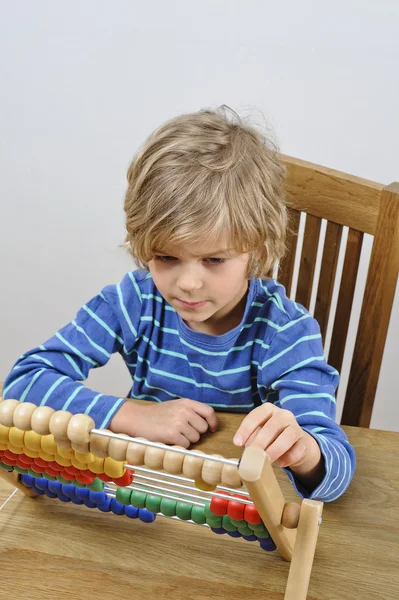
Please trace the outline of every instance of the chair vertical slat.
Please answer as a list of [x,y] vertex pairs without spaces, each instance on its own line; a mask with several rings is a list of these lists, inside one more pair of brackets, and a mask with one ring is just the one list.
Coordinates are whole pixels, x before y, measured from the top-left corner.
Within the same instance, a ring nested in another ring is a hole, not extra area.
[[377,385],[397,282],[399,267],[399,183],[395,183],[383,189],[381,196],[381,201],[376,233],[372,250],[358,330],[342,416],[341,424],[368,427],[370,423]]
[[342,366],[353,301],[361,253],[364,234],[361,232],[353,229],[349,229],[344,262],[335,316],[328,360],[329,364],[340,372]]
[[282,275],[279,275],[279,282],[285,287],[287,296],[289,297],[291,293],[294,268],[298,236],[298,232],[300,221],[300,212],[293,209],[288,209],[289,217],[289,230],[286,243],[287,249],[286,253],[279,266],[279,271]]
[[319,240],[322,218],[307,214],[304,235],[297,288],[296,295],[296,302],[300,303],[307,309],[309,309],[311,297]]
[[321,268],[316,299],[315,311],[314,315],[320,326],[323,342],[325,341],[325,336],[327,328],[335,279],[339,252],[342,235],[342,226],[332,222],[328,222],[326,231]]

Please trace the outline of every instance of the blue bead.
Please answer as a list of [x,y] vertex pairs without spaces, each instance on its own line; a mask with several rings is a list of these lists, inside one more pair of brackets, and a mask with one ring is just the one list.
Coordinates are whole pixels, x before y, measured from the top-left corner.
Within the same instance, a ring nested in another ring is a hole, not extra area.
[[89,499],[89,489],[85,488],[76,488],[75,494],[78,499],[83,500]]
[[54,498],[53,499],[58,497],[58,495],[57,494],[52,492],[48,489],[46,490],[45,491],[45,495],[50,498]]
[[117,515],[122,515],[125,513],[125,509],[124,505],[123,505],[114,498],[112,498],[110,507],[112,512]]
[[143,522],[150,523],[155,521],[156,517],[155,513],[153,513],[144,508],[145,509],[139,509],[138,512],[138,518]]
[[91,502],[88,498],[84,500],[84,503],[86,507],[91,508],[97,508],[97,506],[96,504],[92,502]]
[[95,502],[97,505],[105,503],[107,498],[106,494],[104,491],[100,491],[94,492],[96,491],[89,490],[89,498],[91,502]]
[[29,474],[22,474],[21,476],[21,480],[24,485],[31,488],[34,483],[34,477]]
[[258,537],[257,539],[256,535],[252,534],[253,535],[245,535],[241,536],[247,541],[251,541],[249,542],[256,541],[257,541]]
[[62,493],[61,487],[62,485],[60,482],[56,481],[49,481],[48,484],[48,490],[53,493],[57,494]]
[[226,532],[226,530],[225,529],[221,527],[219,528],[215,528],[211,527],[211,529],[214,533],[219,534],[225,534]]
[[271,537],[267,537],[269,538],[258,538],[260,545],[261,548],[266,551],[274,551],[276,548],[276,546],[273,541]]
[[97,508],[101,511],[104,512],[109,512],[111,509],[111,498],[110,498],[106,496],[106,501],[100,504],[97,504]]
[[48,481],[44,478],[37,478],[35,481],[35,486],[39,489],[45,491],[48,489]]
[[33,491],[38,495],[44,495],[45,493],[44,491],[40,489],[33,485],[32,488]]
[[74,485],[72,484],[62,484],[61,488],[62,494],[72,499],[73,498],[75,497],[75,491],[76,489]]
[[84,503],[84,501],[80,499],[75,496],[71,498],[72,503],[79,505],[85,504]]
[[132,518],[133,519],[138,518],[138,513],[139,509],[131,505],[127,505],[126,507],[125,505],[125,514],[128,518]]
[[228,531],[226,532],[230,537],[237,538],[241,537],[241,533],[240,535],[239,531]]
[[59,500],[61,500],[63,502],[69,502],[72,500],[69,497],[64,495],[65,494],[59,493],[57,496]]

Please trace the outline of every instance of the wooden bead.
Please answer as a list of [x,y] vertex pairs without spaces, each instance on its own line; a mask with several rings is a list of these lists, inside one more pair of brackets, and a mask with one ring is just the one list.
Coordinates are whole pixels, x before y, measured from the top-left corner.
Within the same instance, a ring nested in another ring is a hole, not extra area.
[[[144,457],[146,449],[145,445],[134,442],[129,442],[127,449],[126,456],[126,463],[136,466],[140,466],[144,465]],[[142,437],[137,439],[143,439]]]
[[10,427],[9,432],[9,443],[17,447],[21,447],[22,448],[24,444],[24,438],[25,432],[22,430],[15,427]]
[[54,441],[57,447],[57,448],[61,448],[70,449],[71,447],[71,442],[67,439],[54,436]]
[[90,452],[84,453],[76,452],[75,450],[75,459],[80,462],[82,463],[89,464],[95,460],[95,458],[94,454]]
[[60,465],[65,467],[66,466],[72,466],[71,460],[68,458],[63,457],[57,453],[56,453],[54,457],[55,462],[56,462]]
[[[188,478],[193,479],[199,479],[201,476],[204,459],[188,454],[184,456],[182,471],[184,475]],[[204,454],[204,453],[200,451],[196,451],[197,453]]]
[[[221,476],[223,465],[223,463],[216,462],[209,459],[205,459],[202,467],[201,476],[202,480],[211,485],[216,486],[221,483]],[[212,456],[220,457],[221,456],[216,454]]]
[[123,476],[125,470],[122,462],[114,460],[113,458],[107,457],[104,461],[104,471],[107,476],[113,479],[117,479]]
[[216,486],[208,483],[206,482],[200,477],[201,478],[195,479],[194,483],[197,488],[203,491],[214,491],[216,488]]
[[96,474],[100,474],[104,473],[104,460],[103,458],[95,457],[94,461],[88,465],[88,469],[92,472]]
[[35,409],[32,415],[31,420],[31,426],[33,430],[39,434],[43,435],[47,435],[50,433],[49,424],[51,416],[56,412],[50,407],[46,406],[42,406]]
[[[163,470],[171,474],[177,474],[177,475],[182,473],[182,468],[185,454],[174,452],[168,449],[165,453],[163,461]],[[176,448],[180,448],[185,449],[180,446],[175,446]]]
[[[126,463],[127,449],[129,442],[111,438],[109,443],[108,450],[108,456],[117,461],[123,461],[121,462]],[[128,436],[123,436],[128,439]]]
[[72,449],[70,447],[69,449],[58,446],[57,449],[57,454],[62,457],[71,460],[71,459],[74,455],[74,453]]
[[8,444],[9,442],[9,434],[10,428],[0,424],[0,443],[4,444]]
[[104,436],[93,434],[91,438],[89,446],[90,448],[90,452],[95,456],[100,458],[104,458],[108,456],[108,449],[110,438]]
[[144,459],[144,463],[147,468],[154,469],[158,469],[156,470],[162,469],[164,460],[165,450],[149,446],[148,446],[145,451]]
[[222,469],[221,480],[221,485],[228,487],[235,488],[241,488],[243,484],[238,472],[238,468],[234,465],[224,464]]
[[52,434],[48,434],[50,435],[42,436],[41,441],[41,450],[50,455],[55,455],[57,451],[57,446],[54,440],[54,436]]
[[290,502],[285,504],[282,515],[281,522],[283,526],[289,529],[296,529],[298,525],[300,513],[300,505],[295,502]]
[[86,454],[90,452],[89,444],[88,443],[82,444],[77,444],[73,442],[71,442],[71,447],[74,451],[79,453],[82,454]]
[[26,431],[24,435],[24,447],[28,449],[33,451],[38,452],[41,450],[41,437],[39,434],[32,430],[28,431]]
[[79,444],[86,444],[90,442],[91,430],[95,428],[95,424],[93,419],[87,415],[81,414],[73,415],[69,422],[67,432],[67,436],[70,441]]
[[[87,470],[88,468],[88,464],[76,459],[76,455],[75,457],[71,457],[71,462],[73,467],[80,470]],[[94,459],[94,454],[93,457]]]
[[35,409],[37,409],[37,405],[32,403],[24,402],[19,402],[17,407],[15,408],[13,418],[14,425],[20,429],[27,431],[31,430],[31,418]]
[[29,457],[32,458],[38,458],[39,456],[39,452],[37,451],[32,450],[26,447],[24,447],[24,454]]
[[24,448],[22,447],[17,447],[9,443],[8,446],[8,450],[13,453],[16,454],[20,454],[24,453]]
[[13,418],[14,412],[19,403],[19,400],[3,400],[0,404],[0,424],[7,427],[11,427],[14,425]]
[[54,461],[54,454],[49,454],[43,451],[44,450],[39,450],[39,457],[43,460],[47,461],[48,462]]
[[58,410],[51,416],[49,424],[49,428],[52,435],[60,439],[68,439],[67,432],[69,422],[72,417],[72,413],[66,411]]

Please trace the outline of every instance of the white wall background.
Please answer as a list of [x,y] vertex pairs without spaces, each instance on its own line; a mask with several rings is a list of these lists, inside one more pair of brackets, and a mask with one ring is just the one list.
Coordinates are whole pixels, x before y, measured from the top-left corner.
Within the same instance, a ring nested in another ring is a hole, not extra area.
[[[132,265],[118,245],[124,238],[122,206],[126,168],[135,151],[156,125],[177,114],[224,103],[241,112],[253,107],[260,109],[276,132],[282,152],[384,183],[399,179],[398,141],[399,125],[399,3],[395,0],[278,1],[260,0],[149,0],[142,2],[135,0],[20,0],[13,2],[0,0],[0,197],[1,206],[0,265],[1,282],[0,309],[0,380],[4,379],[16,358],[24,351],[42,342],[73,317],[78,307],[107,284],[117,282]],[[399,394],[394,378],[398,352],[399,303],[396,299],[371,426],[399,430]],[[114,357],[108,366],[89,377],[90,386],[106,393],[125,394],[131,385],[120,357]]]

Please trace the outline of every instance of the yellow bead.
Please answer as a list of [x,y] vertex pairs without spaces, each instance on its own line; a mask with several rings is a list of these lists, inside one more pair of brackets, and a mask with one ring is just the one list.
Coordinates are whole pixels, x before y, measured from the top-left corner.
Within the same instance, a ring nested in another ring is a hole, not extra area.
[[24,446],[29,449],[33,451],[37,452],[42,449],[41,448],[41,435],[32,430],[30,430],[25,432],[24,439]]
[[56,453],[54,457],[55,462],[62,466],[72,466],[71,460],[67,458],[65,458]]
[[71,460],[74,455],[74,453],[72,449],[67,449],[63,447],[57,446],[57,454],[62,457],[67,459]]
[[104,473],[104,459],[95,456],[95,460],[91,462],[88,466],[88,469],[92,472],[96,474],[100,474]]
[[24,452],[28,457],[33,458],[38,458],[39,456],[39,452],[37,451],[32,450],[26,447],[24,447]]
[[41,459],[46,461],[49,462],[54,461],[54,454],[49,454],[43,451],[44,450],[39,450],[39,455]]
[[76,459],[76,457],[72,457],[71,460],[72,466],[80,470],[87,470],[88,468],[88,464],[86,463],[84,463]]
[[84,453],[75,452],[75,454],[76,460],[77,460],[83,463],[88,464],[92,463],[95,459],[95,455],[90,452],[86,453],[82,454]]
[[24,445],[24,439],[25,431],[22,430],[16,427],[11,427],[9,433],[9,440],[12,445],[22,448]]
[[0,443],[0,450],[7,450],[8,448],[8,444]]
[[197,488],[204,491],[214,491],[216,488],[216,486],[211,484],[206,483],[202,478],[197,478],[194,483]]
[[10,428],[2,425],[0,425],[0,443],[3,443],[8,444],[9,440],[9,432]]
[[54,441],[54,436],[51,434],[43,436],[42,435],[41,442],[41,448],[44,452],[53,456],[57,453],[57,447]]
[[123,462],[117,461],[107,456],[104,461],[104,470],[106,475],[115,479],[122,477],[125,471],[124,464]]
[[24,453],[24,451],[23,447],[17,447],[9,443],[8,448],[9,451],[15,454],[20,454]]

